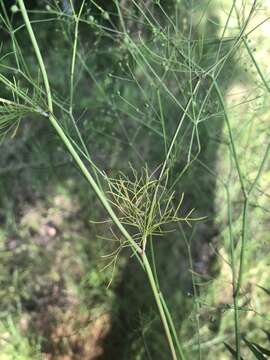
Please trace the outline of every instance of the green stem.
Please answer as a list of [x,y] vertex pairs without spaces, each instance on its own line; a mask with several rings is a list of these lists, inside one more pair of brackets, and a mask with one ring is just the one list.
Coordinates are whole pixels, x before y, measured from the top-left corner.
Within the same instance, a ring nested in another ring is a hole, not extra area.
[[137,253],[141,254],[141,249],[137,243],[133,239],[121,223],[112,208],[104,194],[101,190],[88,170],[84,164],[68,138],[65,134],[63,130],[53,115],[49,118],[52,125],[63,142],[66,146],[81,171],[89,183],[99,199],[101,203],[109,215],[124,237],[129,241],[131,245]]
[[236,270],[235,257],[235,247],[232,230],[232,217],[231,200],[229,187],[225,184],[225,188],[227,200],[227,213],[229,229],[230,249],[231,262],[232,276],[233,297],[234,311],[234,323],[235,339],[237,358],[237,360],[239,360],[240,354],[240,338],[239,323],[238,300],[238,293],[236,292],[237,284]]
[[74,8],[73,3],[71,0],[70,3],[74,16],[75,21],[74,40],[72,54],[71,66],[70,75],[70,98],[69,115],[78,137],[85,153],[86,154],[91,165],[98,185],[101,187],[101,184],[95,166],[94,166],[86,145],[83,139],[76,122],[73,115],[74,90],[74,78],[76,61],[78,50],[77,52],[78,44],[79,22],[81,17],[82,11],[84,7],[85,3],[85,0],[82,1],[78,15],[76,14]]
[[108,200],[103,192],[97,184],[92,176],[86,167],[75,149],[53,114],[53,105],[50,87],[47,73],[40,50],[33,31],[24,3],[24,0],[17,0],[27,29],[35,52],[42,75],[46,91],[48,108],[50,112],[49,120],[62,141],[66,146],[80,170],[96,194],[101,203],[111,218],[112,220],[124,237],[130,244],[134,252],[138,255],[140,255],[156,302],[161,320],[166,336],[170,350],[172,359],[177,360],[177,358],[170,330],[166,316],[159,296],[157,285],[156,285],[152,270],[146,255],[137,243],[136,243],[117,217]]
[[141,249],[138,244],[134,241],[130,235],[121,223],[110,205],[104,194],[100,189],[92,176],[84,164],[80,157],[56,119],[53,114],[53,105],[50,87],[47,73],[40,50],[35,37],[23,0],[18,0],[18,1],[24,20],[39,64],[43,79],[47,96],[48,107],[51,113],[49,117],[50,122],[61,139],[66,146],[68,150],[77,164],[80,170],[83,174],[89,183],[99,199],[102,204],[122,234],[130,243],[135,250],[139,253],[141,253]]
[[169,323],[174,339],[180,356],[180,358],[184,360],[185,358],[185,356],[179,341],[174,324],[174,322],[171,315],[165,300],[162,293],[161,292],[159,293],[162,304],[163,307]]
[[69,108],[70,114],[73,114],[73,110],[74,90],[74,78],[76,59],[77,52],[78,38],[79,22],[84,5],[85,1],[86,0],[84,0],[80,8],[78,15],[74,12],[75,24],[75,28],[74,41],[73,48],[71,65],[70,78],[70,110]]
[[23,18],[33,46],[37,59],[41,72],[45,87],[47,98],[48,109],[52,114],[53,112],[53,105],[49,81],[44,63],[39,47],[28,16],[23,0],[18,0],[18,2]]
[[177,357],[174,345],[169,326],[163,306],[160,298],[159,294],[150,265],[146,255],[145,252],[142,255],[142,259],[148,278],[156,303],[157,306],[159,311],[160,316],[166,336],[173,360],[177,360]]

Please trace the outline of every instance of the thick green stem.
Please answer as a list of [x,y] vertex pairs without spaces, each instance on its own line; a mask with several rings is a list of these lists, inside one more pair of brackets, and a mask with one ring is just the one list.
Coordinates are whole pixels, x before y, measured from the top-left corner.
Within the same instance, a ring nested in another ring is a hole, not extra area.
[[160,316],[166,336],[173,360],[177,360],[177,358],[170,330],[164,310],[159,296],[158,289],[156,283],[154,279],[153,273],[146,255],[139,246],[133,239],[121,223],[111,207],[108,201],[83,163],[79,156],[55,118],[51,114],[50,119],[51,123],[62,140],[65,144],[75,161],[95,192],[104,207],[117,227],[125,238],[128,240],[135,251],[142,256],[142,261],[157,305]]
[[18,0],[19,5],[34,49],[39,65],[42,75],[44,83],[47,96],[47,100],[48,106],[50,113],[49,119],[52,125],[72,156],[81,171],[89,183],[113,221],[115,223],[122,234],[130,243],[134,249],[139,253],[141,253],[141,249],[138,244],[134,241],[130,235],[121,223],[110,205],[103,192],[98,186],[94,179],[86,167],[75,149],[56,119],[53,114],[53,106],[51,92],[47,73],[40,50],[33,31],[23,0]]
[[133,250],[137,255],[137,256],[142,262],[150,284],[158,309],[168,343],[170,350],[172,359],[177,360],[177,357],[172,337],[164,309],[158,292],[158,288],[154,278],[152,270],[146,255],[134,240],[122,224],[115,213],[103,191],[100,188],[86,167],[69,139],[53,114],[53,105],[50,87],[47,73],[40,50],[33,31],[23,0],[17,0],[27,29],[35,52],[42,75],[45,87],[47,98],[48,109],[50,113],[49,118],[51,124],[60,138],[67,148],[82,173],[96,194],[98,198],[112,220],[124,237],[130,244]]
[[145,252],[142,255],[142,259],[148,278],[155,299],[159,312],[160,316],[165,332],[166,336],[170,349],[172,357],[173,360],[177,360],[177,357],[173,341],[168,323],[164,309],[160,298],[159,294],[150,265],[146,255]]
[[137,253],[141,254],[141,249],[137,243],[133,239],[119,220],[112,208],[103,192],[99,187],[90,173],[82,161],[80,157],[61,127],[53,115],[49,118],[52,125],[72,156],[81,171],[89,183],[107,212],[124,237],[129,241],[131,245]]
[[47,98],[48,109],[52,114],[53,112],[53,105],[50,87],[48,78],[46,70],[41,53],[30,22],[23,0],[18,0],[18,2],[23,18],[33,46],[37,59],[41,72],[45,87]]

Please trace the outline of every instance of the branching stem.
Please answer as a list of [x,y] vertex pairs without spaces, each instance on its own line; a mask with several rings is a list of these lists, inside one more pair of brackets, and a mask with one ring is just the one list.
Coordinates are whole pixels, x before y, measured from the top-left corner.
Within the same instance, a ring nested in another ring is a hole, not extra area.
[[[116,226],[135,252],[142,262],[156,303],[166,336],[172,359],[177,360],[178,359],[173,341],[173,339],[166,315],[158,292],[158,288],[154,278],[153,272],[146,255],[132,237],[120,221],[111,206],[106,196],[102,190],[98,185],[84,164],[74,147],[57,120],[53,113],[53,102],[47,73],[41,53],[25,7],[24,0],[18,0],[18,2],[26,27],[30,37],[41,72],[45,87],[48,109],[50,114],[49,119],[51,124],[73,158],[75,162],[95,193],[101,203]],[[180,355],[180,359],[184,360],[184,356]]]

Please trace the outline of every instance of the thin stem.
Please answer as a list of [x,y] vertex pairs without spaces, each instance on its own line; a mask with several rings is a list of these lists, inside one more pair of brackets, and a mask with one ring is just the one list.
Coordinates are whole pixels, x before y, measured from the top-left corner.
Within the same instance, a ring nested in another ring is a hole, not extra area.
[[227,200],[227,213],[229,229],[230,251],[231,262],[232,276],[233,297],[234,311],[234,324],[235,338],[236,350],[237,356],[240,356],[240,341],[239,322],[238,301],[238,297],[236,291],[237,283],[235,257],[235,247],[232,230],[232,217],[231,200],[229,187],[225,184],[225,188]]
[[73,114],[73,109],[74,89],[74,76],[76,60],[77,52],[78,38],[79,22],[84,5],[85,1],[86,0],[84,0],[80,8],[78,15],[74,12],[75,22],[74,41],[73,46],[72,59],[71,63],[70,80],[70,109],[69,107],[70,114]]
[[[83,0],[78,15],[75,12],[74,6],[72,1],[70,1],[70,5],[72,8],[73,13],[75,20],[74,40],[73,45],[71,65],[70,74],[70,96],[69,115],[76,132],[77,135],[83,147],[85,153],[89,159],[91,166],[92,164],[92,160],[89,153],[86,145],[80,132],[76,122],[73,115],[74,90],[74,79],[76,60],[78,52],[77,50],[78,46],[78,44],[79,24],[83,8],[84,8],[85,0]],[[100,188],[102,186],[101,185],[95,166],[92,166],[92,169],[95,175],[96,180]]]
[[247,224],[248,210],[249,200],[247,197],[244,202],[242,220],[243,218],[242,225],[241,247],[240,254],[239,273],[237,281],[237,285],[235,290],[234,297],[238,297],[242,283],[243,272],[244,266],[245,253],[247,232]]
[[259,66],[248,44],[246,37],[243,37],[243,42],[248,53],[256,69],[259,76],[267,90],[270,94],[270,88]]
[[[167,167],[170,157],[181,128],[182,128],[183,123],[188,113],[190,105],[192,104],[193,95],[196,93],[199,87],[200,83],[200,79],[199,79],[196,84],[192,93],[188,101],[175,131],[172,139],[167,153],[160,172],[157,185],[154,193],[151,205],[149,216],[149,224],[153,216],[154,207],[156,203],[156,200],[160,184]],[[145,251],[147,243],[147,237],[145,237],[145,240],[143,244],[143,251]]]
[[230,146],[237,171],[239,179],[241,186],[241,190],[245,199],[247,198],[247,195],[241,170],[235,146],[231,127],[229,119],[227,113],[224,101],[219,87],[216,81],[217,80],[213,80],[215,89],[218,96],[218,98],[224,114],[225,121],[227,128],[229,136],[230,142]]

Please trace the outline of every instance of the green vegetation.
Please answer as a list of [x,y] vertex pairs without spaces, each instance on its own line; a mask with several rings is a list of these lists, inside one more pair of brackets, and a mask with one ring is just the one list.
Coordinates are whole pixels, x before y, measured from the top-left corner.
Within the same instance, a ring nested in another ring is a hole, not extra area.
[[18,0],[11,6],[0,0],[2,38],[0,68],[1,199],[0,218],[1,273],[0,342],[2,359],[231,359],[265,359],[269,354],[269,278],[268,191],[270,142],[269,137],[269,46],[268,42],[270,9],[267,0],[163,1],[118,0],[112,1],[52,1],[33,5],[23,0]]

